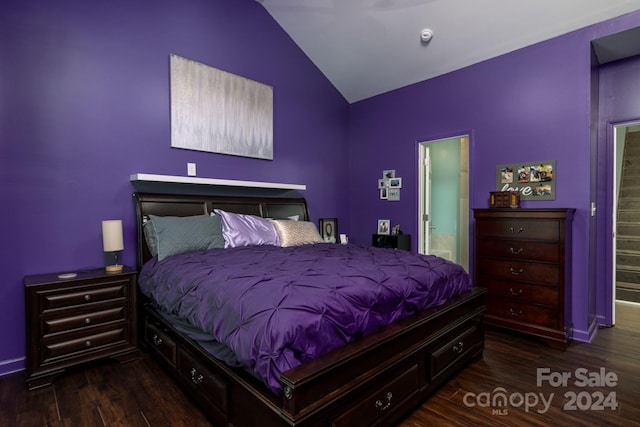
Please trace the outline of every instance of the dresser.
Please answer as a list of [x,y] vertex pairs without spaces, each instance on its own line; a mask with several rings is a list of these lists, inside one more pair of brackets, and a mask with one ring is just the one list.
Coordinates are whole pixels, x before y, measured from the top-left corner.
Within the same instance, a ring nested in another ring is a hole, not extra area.
[[60,278],[58,273],[31,275],[24,278],[25,289],[27,346],[26,379],[29,390],[51,384],[54,378],[68,368],[78,364],[111,356],[123,362],[137,358],[136,297],[136,271],[126,267],[120,273],[106,273],[104,269],[96,269],[78,272],[74,278]]
[[487,288],[485,323],[536,336],[554,348],[565,349],[570,338],[571,322],[571,252],[572,221],[575,209],[560,209],[499,208],[497,209],[474,209],[475,227],[474,273],[475,286]]

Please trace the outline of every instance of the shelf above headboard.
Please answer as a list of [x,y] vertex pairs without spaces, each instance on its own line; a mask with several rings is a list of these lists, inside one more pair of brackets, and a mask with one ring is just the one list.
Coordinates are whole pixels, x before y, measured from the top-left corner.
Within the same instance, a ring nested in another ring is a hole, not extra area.
[[294,190],[306,190],[306,185],[300,184],[276,183],[269,182],[251,181],[236,180],[209,178],[177,176],[137,173],[130,176],[130,181],[166,183],[198,184],[205,185],[256,188],[277,189]]

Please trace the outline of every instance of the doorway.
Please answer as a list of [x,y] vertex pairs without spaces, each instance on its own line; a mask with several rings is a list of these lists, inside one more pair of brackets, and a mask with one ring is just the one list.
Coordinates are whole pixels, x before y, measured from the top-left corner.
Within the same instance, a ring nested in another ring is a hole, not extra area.
[[469,271],[469,135],[464,135],[448,138],[422,142],[419,145],[419,170],[418,253],[436,255],[459,264]]
[[614,126],[613,146],[615,163],[613,181],[612,227],[613,233],[612,257],[613,315],[613,320],[615,324],[615,312],[616,302],[640,303],[640,122],[630,122]]

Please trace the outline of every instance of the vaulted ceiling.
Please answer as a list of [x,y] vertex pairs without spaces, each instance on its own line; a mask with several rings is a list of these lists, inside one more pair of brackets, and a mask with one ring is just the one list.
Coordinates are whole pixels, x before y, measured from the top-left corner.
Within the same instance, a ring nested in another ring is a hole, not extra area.
[[[640,0],[340,0],[256,0],[260,3],[343,95],[350,102],[354,102],[465,67],[472,64],[602,21],[639,9]],[[434,35],[429,42],[422,41],[420,36],[423,29],[431,29]]]

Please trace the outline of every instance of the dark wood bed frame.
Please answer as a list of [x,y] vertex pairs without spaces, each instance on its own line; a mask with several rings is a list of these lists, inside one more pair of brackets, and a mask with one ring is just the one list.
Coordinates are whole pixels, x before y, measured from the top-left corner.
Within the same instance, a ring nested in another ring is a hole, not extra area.
[[[283,396],[277,396],[258,380],[241,369],[229,367],[211,356],[199,345],[179,332],[157,313],[149,302],[141,294],[139,310],[141,347],[154,356],[162,366],[168,370],[187,394],[200,404],[214,424],[222,426],[318,426],[388,426],[396,423],[457,371],[472,361],[481,358],[484,345],[483,313],[484,309],[484,289],[474,288],[439,307],[430,309],[398,322],[282,374]],[[138,269],[150,257],[142,231],[143,220],[148,214],[180,216],[206,214],[217,208],[233,212],[280,219],[299,214],[301,221],[310,219],[304,198],[202,196],[135,193],[138,251]]]

